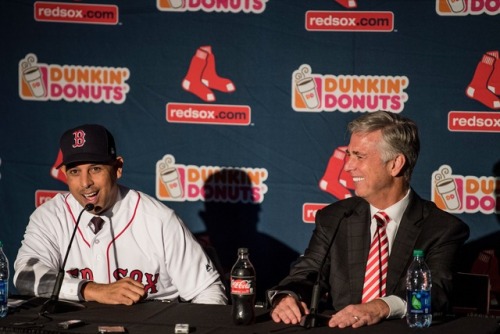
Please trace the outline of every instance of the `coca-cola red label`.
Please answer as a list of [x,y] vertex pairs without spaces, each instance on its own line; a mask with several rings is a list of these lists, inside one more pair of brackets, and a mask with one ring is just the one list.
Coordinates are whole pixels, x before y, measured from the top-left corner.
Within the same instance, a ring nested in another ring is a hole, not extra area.
[[254,292],[254,281],[255,280],[251,279],[231,278],[231,293],[234,294],[246,295],[255,293]]

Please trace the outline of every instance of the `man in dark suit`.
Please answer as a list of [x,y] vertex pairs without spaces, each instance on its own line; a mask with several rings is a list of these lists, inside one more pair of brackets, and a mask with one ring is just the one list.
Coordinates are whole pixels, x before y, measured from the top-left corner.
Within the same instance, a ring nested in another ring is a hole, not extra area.
[[[312,289],[322,262],[326,260],[320,278],[321,291],[327,294],[336,313],[327,321],[330,327],[358,327],[375,324],[387,318],[403,318],[406,313],[406,272],[411,262],[414,249],[422,249],[432,274],[432,312],[445,312],[450,306],[450,297],[457,253],[469,235],[469,227],[456,217],[437,208],[434,203],[420,198],[410,187],[411,175],[419,154],[420,144],[417,127],[414,122],[397,114],[381,111],[362,115],[347,126],[351,134],[344,169],[353,176],[356,196],[332,204],[317,212],[315,229],[305,253],[293,266],[289,275],[268,293],[272,307],[271,314],[274,321],[295,324],[310,312]],[[386,259],[386,264],[375,270],[376,279],[370,281],[377,283],[370,296],[366,296],[370,279],[365,272],[370,265],[372,253],[381,248],[370,246],[375,239],[387,247],[387,251],[375,256],[377,264]],[[386,223],[378,225],[374,215],[382,210],[387,218]],[[379,226],[384,226],[384,239],[380,239]],[[330,252],[326,254],[331,240],[335,234]]]

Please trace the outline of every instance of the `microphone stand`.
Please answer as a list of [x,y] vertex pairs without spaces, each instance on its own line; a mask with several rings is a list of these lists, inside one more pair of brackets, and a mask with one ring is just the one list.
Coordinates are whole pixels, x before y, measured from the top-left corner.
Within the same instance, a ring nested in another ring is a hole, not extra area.
[[59,295],[63,281],[65,273],[64,269],[66,264],[69,253],[71,247],[82,215],[84,211],[90,211],[94,209],[94,205],[90,203],[84,207],[79,214],[69,243],[66,252],[62,265],[59,270],[56,278],[55,283],[51,297],[43,304],[41,309],[40,314],[46,314],[63,313],[67,312],[74,311],[85,308],[85,305],[75,302],[67,301],[63,301],[59,300]]
[[[318,313],[318,304],[319,306],[321,288],[320,285],[321,275],[327,258],[337,234],[340,226],[343,221],[346,217],[350,216],[351,211],[349,211],[344,213],[337,226],[331,238],[327,249],[320,266],[312,292],[310,311],[310,313],[304,316],[301,320],[300,325],[308,329],[323,325],[325,324],[326,320],[331,317],[319,314]],[[320,321],[323,320],[323,323]]]

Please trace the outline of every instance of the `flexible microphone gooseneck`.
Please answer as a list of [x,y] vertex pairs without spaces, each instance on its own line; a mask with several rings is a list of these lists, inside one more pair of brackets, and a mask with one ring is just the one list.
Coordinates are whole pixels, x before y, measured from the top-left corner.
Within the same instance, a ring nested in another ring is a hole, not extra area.
[[325,263],[337,234],[339,230],[340,226],[344,220],[352,214],[352,210],[348,210],[350,211],[345,212],[339,222],[330,240],[328,247],[320,265],[314,286],[313,286],[310,309],[310,313],[303,317],[300,323],[301,326],[307,328],[312,328],[316,327],[321,324],[319,320],[325,320],[330,318],[322,315],[318,314],[318,307],[320,299],[320,295],[321,291],[320,284]]
[[62,265],[59,270],[58,274],[56,278],[55,283],[52,294],[49,300],[44,303],[41,309],[40,314],[46,314],[61,313],[78,310],[79,309],[84,308],[84,305],[78,303],[67,301],[59,301],[59,295],[64,277],[66,271],[64,271],[68,256],[82,215],[84,211],[91,211],[95,208],[93,204],[89,203],[82,209],[77,219],[70,241],[68,245]]

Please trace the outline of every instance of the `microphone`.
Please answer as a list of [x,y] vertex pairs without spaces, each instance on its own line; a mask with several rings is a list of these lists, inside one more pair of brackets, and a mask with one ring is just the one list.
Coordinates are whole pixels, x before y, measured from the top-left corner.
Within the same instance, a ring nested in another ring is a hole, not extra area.
[[84,211],[92,211],[94,208],[94,204],[88,203],[81,211],[78,216],[70,241],[68,245],[62,265],[59,270],[58,274],[56,278],[55,283],[51,297],[43,304],[41,309],[40,314],[46,314],[61,313],[73,311],[84,308],[85,306],[79,303],[68,301],[59,301],[59,295],[64,277],[66,271],[64,271],[69,253],[82,215]]
[[300,324],[302,327],[309,328],[313,328],[319,326],[321,320],[326,320],[331,317],[319,314],[318,313],[318,304],[319,306],[321,288],[320,287],[320,282],[325,263],[337,234],[340,226],[345,219],[352,214],[352,210],[349,210],[344,213],[337,226],[330,240],[328,247],[320,265],[314,286],[313,286],[310,309],[310,313],[306,315],[301,319]]

